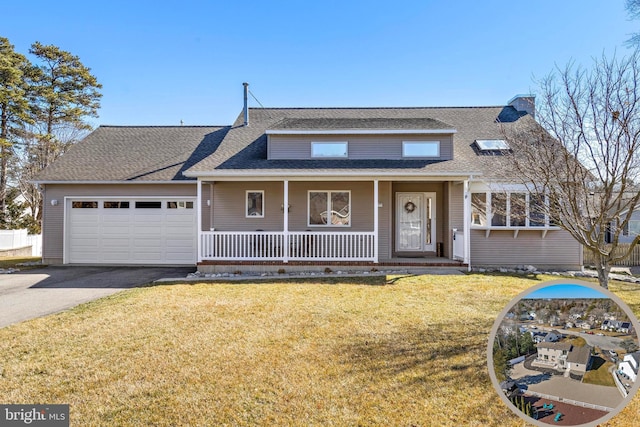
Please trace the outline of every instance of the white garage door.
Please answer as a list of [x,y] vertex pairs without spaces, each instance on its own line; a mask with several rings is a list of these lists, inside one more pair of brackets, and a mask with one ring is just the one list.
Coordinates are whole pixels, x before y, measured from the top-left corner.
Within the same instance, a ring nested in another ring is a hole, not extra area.
[[66,263],[147,264],[195,264],[197,247],[196,236],[197,222],[195,198],[127,198],[112,197],[108,198],[66,199],[66,236],[65,243]]

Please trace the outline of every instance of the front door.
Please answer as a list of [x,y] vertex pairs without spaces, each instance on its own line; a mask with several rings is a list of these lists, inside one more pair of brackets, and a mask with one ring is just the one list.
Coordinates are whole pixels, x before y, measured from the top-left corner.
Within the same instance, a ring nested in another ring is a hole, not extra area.
[[396,195],[396,251],[401,252],[424,252],[435,251],[436,227],[435,203],[436,197],[436,193],[398,192]]

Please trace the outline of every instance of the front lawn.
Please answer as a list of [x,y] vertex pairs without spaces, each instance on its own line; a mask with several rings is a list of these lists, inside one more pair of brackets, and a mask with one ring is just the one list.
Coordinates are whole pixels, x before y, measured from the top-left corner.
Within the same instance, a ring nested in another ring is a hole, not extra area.
[[[514,296],[541,280],[483,275],[308,280],[286,283],[171,285],[132,289],[67,312],[0,329],[0,403],[70,403],[72,425],[422,425],[524,425],[499,399],[491,385],[486,365],[487,336],[497,315]],[[639,313],[640,293],[629,284],[613,284],[611,288]],[[635,422],[640,405],[637,397],[613,425],[628,425]]]

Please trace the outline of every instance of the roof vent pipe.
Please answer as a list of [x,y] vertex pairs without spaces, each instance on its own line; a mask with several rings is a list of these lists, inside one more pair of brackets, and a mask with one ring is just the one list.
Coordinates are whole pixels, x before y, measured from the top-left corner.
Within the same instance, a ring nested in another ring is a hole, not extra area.
[[244,89],[244,126],[248,126],[249,124],[249,120],[248,99],[248,88],[249,84],[245,82],[243,83]]

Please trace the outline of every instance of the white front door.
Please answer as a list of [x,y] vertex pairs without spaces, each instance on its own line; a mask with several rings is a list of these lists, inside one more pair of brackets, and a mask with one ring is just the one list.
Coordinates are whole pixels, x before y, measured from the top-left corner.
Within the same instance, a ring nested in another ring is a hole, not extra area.
[[400,192],[396,194],[396,251],[401,252],[422,252],[435,251],[436,228],[435,201],[436,193],[408,193]]

